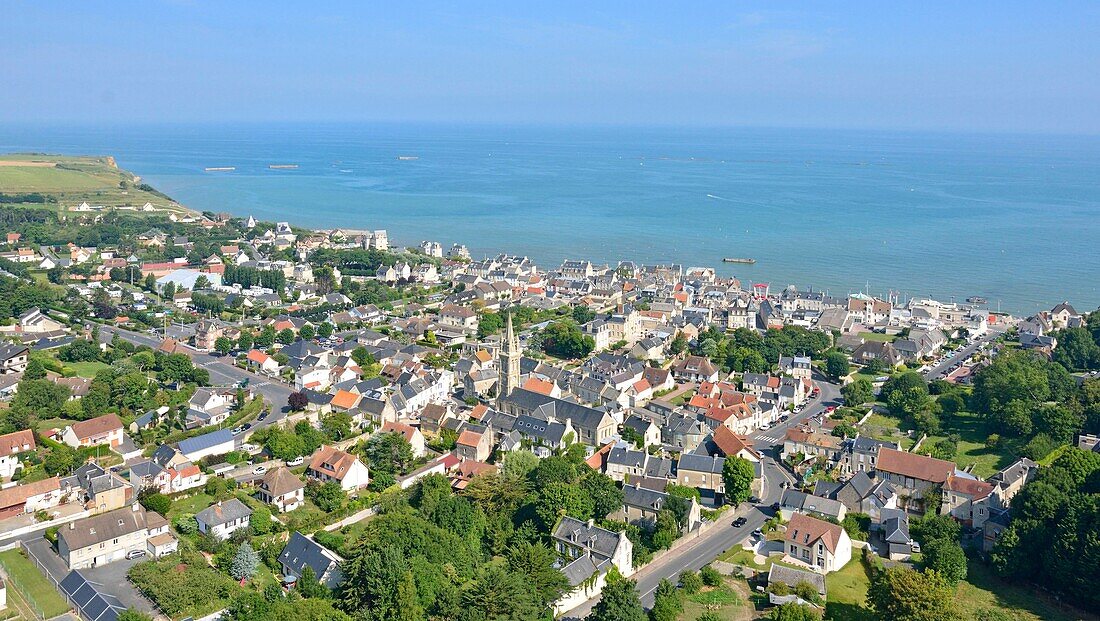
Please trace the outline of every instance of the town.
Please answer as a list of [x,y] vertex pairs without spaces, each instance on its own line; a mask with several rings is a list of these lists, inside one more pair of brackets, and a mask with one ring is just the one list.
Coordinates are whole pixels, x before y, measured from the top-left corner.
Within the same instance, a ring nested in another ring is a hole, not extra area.
[[[0,562],[6,618],[161,619],[552,619],[720,621],[724,619],[1091,619],[1100,606],[1095,527],[1100,454],[1100,312],[1079,312],[1067,301],[1028,318],[989,310],[985,305],[861,292],[845,295],[719,276],[713,268],[668,263],[599,265],[580,258],[545,267],[517,254],[474,258],[462,244],[392,245],[386,230],[309,230],[287,223],[145,206],[127,211],[81,204],[64,211],[4,208],[0,260]],[[1001,608],[1006,599],[1032,616]]]

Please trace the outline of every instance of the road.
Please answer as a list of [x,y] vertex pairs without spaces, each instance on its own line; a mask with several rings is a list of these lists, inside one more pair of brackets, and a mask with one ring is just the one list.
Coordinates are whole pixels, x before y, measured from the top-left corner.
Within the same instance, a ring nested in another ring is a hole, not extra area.
[[923,372],[925,379],[930,381],[941,379],[951,371],[953,366],[960,364],[966,361],[977,352],[979,348],[997,338],[1003,334],[1004,330],[991,330],[987,334],[975,340],[967,345],[960,351],[955,353],[953,357],[945,359],[934,367]]
[[[273,410],[265,421],[253,421],[253,430],[279,422],[287,416],[287,403],[289,395],[293,392],[291,387],[277,380],[235,367],[231,358],[195,350],[189,347],[183,347],[182,351],[192,359],[193,363],[207,370],[213,384],[235,384],[247,379],[249,389],[263,397]],[[118,334],[121,338],[136,345],[145,345],[156,349],[163,340],[158,336],[124,330],[112,326],[98,325],[101,334],[110,335]]]

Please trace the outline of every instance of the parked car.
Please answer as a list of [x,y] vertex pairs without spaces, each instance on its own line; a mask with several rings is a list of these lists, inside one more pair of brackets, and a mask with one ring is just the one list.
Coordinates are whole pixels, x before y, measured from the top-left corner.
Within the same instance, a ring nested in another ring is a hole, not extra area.
[[240,426],[237,427],[231,430],[232,435],[234,436],[238,435],[244,431],[244,428]]
[[752,531],[751,535],[756,538],[763,539],[764,535],[763,531],[759,529],[754,529],[756,530]]
[[750,496],[748,500],[749,503],[753,504],[757,504],[762,500],[758,497],[754,496]]
[[737,517],[733,522],[733,527],[739,528],[743,526],[747,523],[747,519],[744,517]]
[[267,471],[267,467],[261,464],[257,466],[253,469],[253,473],[258,475],[262,475],[266,473]]
[[304,456],[298,456],[286,462],[286,465],[291,467],[298,466],[304,463]]
[[146,551],[140,549],[136,549],[128,552],[125,557],[126,559],[131,560],[137,559],[146,556]]

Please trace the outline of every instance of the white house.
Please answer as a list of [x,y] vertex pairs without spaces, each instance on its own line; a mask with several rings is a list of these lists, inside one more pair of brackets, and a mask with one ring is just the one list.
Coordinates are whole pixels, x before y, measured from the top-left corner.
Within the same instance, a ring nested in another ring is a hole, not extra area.
[[220,539],[226,539],[234,532],[240,529],[248,527],[252,509],[235,498],[226,501],[219,501],[196,514],[195,517],[200,533],[210,533]]
[[851,558],[851,539],[841,526],[805,515],[797,513],[792,515],[787,525],[785,540],[785,551],[787,556],[810,566],[820,573],[824,574],[841,569]]

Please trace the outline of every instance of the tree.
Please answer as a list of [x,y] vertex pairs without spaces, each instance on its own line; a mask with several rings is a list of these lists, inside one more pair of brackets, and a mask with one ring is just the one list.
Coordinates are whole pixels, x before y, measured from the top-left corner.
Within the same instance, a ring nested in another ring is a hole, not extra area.
[[604,587],[601,600],[597,603],[589,617],[589,621],[646,621],[647,617],[639,598],[635,581],[631,580],[619,580],[618,582],[610,583]]
[[727,457],[724,463],[722,476],[725,488],[725,496],[728,503],[736,505],[746,501],[751,495],[751,487],[754,477],[754,468],[748,460],[740,457]]
[[308,398],[301,390],[296,392],[292,392],[288,397],[288,408],[292,411],[303,411],[309,404]]
[[259,556],[253,549],[250,544],[246,541],[239,546],[235,555],[230,565],[230,575],[239,580],[244,580],[251,579],[255,574],[258,569],[260,562]]
[[387,432],[374,434],[367,442],[363,452],[369,462],[372,471],[380,473],[387,473],[395,475],[404,474],[413,461],[412,447],[403,435],[397,432]]
[[272,528],[272,515],[270,510],[265,506],[261,506],[254,510],[249,519],[249,525],[253,534],[258,536],[268,534]]
[[47,376],[47,372],[45,366],[36,358],[31,358],[24,372],[23,379],[30,380],[45,379]]
[[868,603],[884,619],[895,621],[955,621],[959,619],[954,588],[937,572],[929,570],[921,572],[898,566],[874,572],[867,594]]
[[578,305],[573,307],[571,312],[573,320],[579,324],[585,324],[595,319],[596,313],[584,305]]
[[422,621],[426,618],[418,597],[415,580],[412,571],[406,571],[397,585],[395,605],[396,609],[395,621]]
[[117,621],[153,621],[153,619],[150,615],[132,608],[128,608],[117,615]]
[[524,479],[538,466],[540,461],[538,457],[528,450],[516,450],[507,453],[504,457],[503,462],[503,471],[504,475],[516,479]]
[[370,365],[375,364],[376,361],[366,348],[365,346],[360,345],[353,349],[351,353],[352,358],[360,368],[365,368]]
[[172,502],[169,497],[155,490],[156,488],[149,487],[143,489],[139,495],[139,502],[146,510],[155,512],[163,516],[167,514],[171,506]]
[[295,584],[295,590],[304,598],[310,598],[325,597],[328,593],[328,588],[321,584],[312,566],[306,565],[301,575]]
[[685,593],[690,594],[696,593],[701,589],[703,585],[701,577],[695,571],[686,570],[679,574],[679,583],[680,587]]
[[331,323],[327,322],[322,322],[317,329],[317,336],[323,339],[328,339],[333,335],[334,331],[334,327]]
[[610,477],[597,471],[591,471],[581,481],[581,489],[592,499],[593,511],[593,517],[601,521],[609,514],[620,509],[623,505],[624,493]]
[[683,608],[682,595],[673,583],[667,579],[662,579],[656,588],[654,594],[654,602],[650,612],[650,621],[676,621]]
[[582,520],[587,520],[592,514],[593,510],[592,499],[576,485],[558,482],[554,482],[540,489],[539,496],[534,506],[535,512],[544,528],[549,531],[563,514]]
[[653,547],[657,549],[665,549],[670,548],[672,544],[681,534],[680,525],[674,513],[668,509],[663,509],[658,512],[654,525],[653,532],[651,538]]
[[835,379],[839,379],[847,376],[850,372],[850,364],[848,358],[844,353],[837,351],[833,351],[827,355],[825,362],[825,369],[827,374]]
[[222,336],[215,339],[214,348],[220,355],[227,355],[233,350],[233,341],[227,337]]
[[847,406],[857,406],[874,400],[874,390],[872,382],[865,378],[859,378],[841,387],[841,394]]
[[327,481],[320,484],[307,485],[306,491],[310,494],[310,498],[322,511],[329,512],[335,511],[342,507],[347,498],[347,494],[340,485],[340,484],[334,481]]
[[955,585],[966,577],[967,571],[967,560],[963,549],[956,541],[944,539],[937,539],[932,541],[927,545],[922,547],[923,557],[923,566],[928,569],[936,571],[951,585]]
[[484,567],[474,584],[466,590],[462,597],[462,604],[467,610],[475,611],[478,618],[488,621],[505,621],[513,619],[538,618],[538,607],[528,586],[523,582],[522,577],[496,565],[491,564]]
[[82,460],[79,454],[73,449],[67,445],[59,444],[51,447],[48,454],[43,461],[43,466],[47,474],[54,476],[71,473],[77,467],[81,464]]
[[277,332],[275,339],[278,343],[288,345],[294,342],[295,336],[294,331],[290,328],[285,328]]
[[313,339],[316,335],[316,331],[314,327],[308,324],[299,329],[299,336],[304,340],[308,341]]
[[547,326],[541,333],[542,344],[545,352],[556,357],[570,359],[586,357],[595,347],[595,340],[590,336],[584,335],[575,323],[563,320],[554,322]]
[[555,567],[557,559],[552,550],[541,543],[519,542],[508,549],[506,553],[509,570],[523,578],[526,584],[533,588],[541,605],[547,608],[560,598],[569,588],[568,580],[560,570]]
[[237,346],[240,351],[248,351],[252,349],[253,345],[253,337],[248,331],[242,331],[237,341]]

